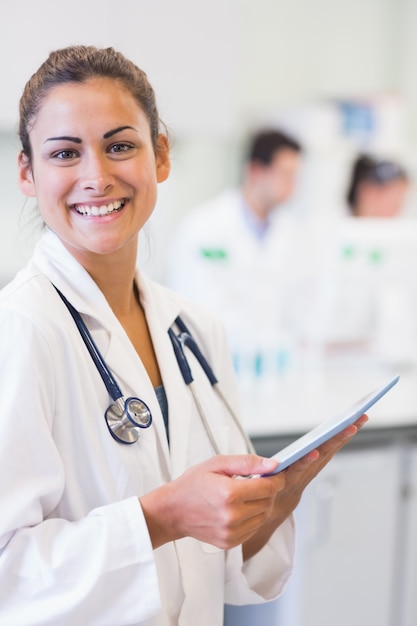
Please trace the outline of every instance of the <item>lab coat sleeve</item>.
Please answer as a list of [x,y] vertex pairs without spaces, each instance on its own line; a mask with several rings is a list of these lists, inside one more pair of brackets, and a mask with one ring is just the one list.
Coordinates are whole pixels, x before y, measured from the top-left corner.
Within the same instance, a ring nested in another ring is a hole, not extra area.
[[0,500],[1,504],[0,527],[0,623],[9,626],[73,626],[77,624],[119,626],[136,624],[152,617],[159,611],[160,600],[152,546],[138,499],[133,497],[94,509],[81,519],[70,520],[54,517],[54,511],[65,487],[65,477],[61,460],[52,436],[55,419],[67,417],[54,415],[54,369],[53,350],[34,323],[15,311],[0,310],[0,387],[2,400],[0,407]]
[[257,604],[277,598],[283,591],[292,571],[294,556],[294,519],[291,515],[275,532],[266,545],[255,555],[243,563],[242,551],[240,547],[233,549],[227,553],[226,570],[225,602],[232,605]]

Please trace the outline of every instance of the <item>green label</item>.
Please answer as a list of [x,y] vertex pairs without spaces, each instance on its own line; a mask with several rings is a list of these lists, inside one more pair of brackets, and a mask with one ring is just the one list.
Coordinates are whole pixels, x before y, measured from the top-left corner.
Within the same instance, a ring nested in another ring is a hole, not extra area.
[[217,261],[222,261],[227,259],[228,255],[226,250],[219,248],[202,248],[200,251],[201,256],[207,259]]

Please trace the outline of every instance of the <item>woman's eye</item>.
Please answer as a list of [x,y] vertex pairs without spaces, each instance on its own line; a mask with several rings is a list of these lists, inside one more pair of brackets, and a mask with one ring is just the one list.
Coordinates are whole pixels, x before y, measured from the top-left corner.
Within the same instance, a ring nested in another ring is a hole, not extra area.
[[76,157],[77,155],[76,151],[68,149],[64,149],[66,150],[61,150],[54,153],[53,153],[52,157],[61,160],[70,160]]
[[116,153],[125,153],[132,149],[133,147],[132,145],[125,143],[117,143],[110,146],[109,151],[109,152]]

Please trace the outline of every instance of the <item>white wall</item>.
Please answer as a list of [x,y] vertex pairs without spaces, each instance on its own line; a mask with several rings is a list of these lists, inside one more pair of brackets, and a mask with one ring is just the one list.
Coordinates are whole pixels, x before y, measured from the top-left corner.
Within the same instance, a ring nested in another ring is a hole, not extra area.
[[366,96],[382,92],[396,92],[404,97],[409,160],[414,169],[414,147],[417,142],[417,88],[414,73],[417,45],[413,30],[417,17],[417,3],[413,0],[259,0],[124,0],[118,3],[108,0],[74,0],[70,4],[51,0],[15,0],[11,3],[0,0],[1,35],[0,40],[0,76],[2,87],[0,107],[0,129],[6,137],[6,146],[0,144],[0,179],[3,195],[0,211],[0,276],[21,263],[22,257],[16,254],[13,237],[9,236],[24,201],[15,189],[15,177],[7,159],[15,154],[7,143],[13,140],[17,118],[17,102],[25,82],[51,49],[74,43],[112,45],[125,53],[146,70],[157,92],[161,115],[171,129],[173,144],[173,169],[171,180],[163,185],[154,221],[161,234],[153,238],[154,266],[156,273],[170,229],[181,215],[196,203],[214,193],[237,176],[241,143],[248,127],[265,114],[325,98],[340,96]]

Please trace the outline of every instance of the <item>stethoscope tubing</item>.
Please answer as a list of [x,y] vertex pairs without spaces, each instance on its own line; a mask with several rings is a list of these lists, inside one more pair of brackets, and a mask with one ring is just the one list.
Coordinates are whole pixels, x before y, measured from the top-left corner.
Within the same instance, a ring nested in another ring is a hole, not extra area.
[[[87,349],[99,373],[108,392],[116,406],[108,408],[105,414],[106,423],[113,437],[121,443],[134,443],[139,436],[137,428],[146,428],[150,426],[152,418],[149,408],[145,403],[137,398],[129,398],[125,400],[121,390],[90,334],[87,327],[79,313],[55,285],[55,289],[70,313],[77,327]],[[245,442],[249,453],[253,453],[254,449],[237,416],[219,387],[218,381],[211,368],[182,319],[178,316],[174,321],[179,331],[178,335],[169,327],[168,332],[179,368],[186,386],[190,389],[199,414],[210,442],[216,455],[222,453],[216,441],[203,405],[196,390],[193,375],[185,353],[185,348],[189,349],[196,359],[206,375],[213,389],[217,393],[227,409]],[[129,401],[140,402],[149,412],[149,421],[144,425],[138,423],[131,418],[127,405]],[[120,413],[120,422],[117,422],[117,416],[114,425],[110,426],[108,415],[109,411],[114,413],[117,406]],[[118,431],[126,428],[126,436],[118,435]],[[125,425],[132,423],[133,429],[130,433]]]
[[195,341],[187,327],[181,318],[177,317],[174,322],[180,331],[178,336],[170,327],[168,331],[182,376],[185,383],[191,391],[200,416],[215,453],[220,454],[221,452],[213,434],[210,424],[203,406],[196,391],[194,381],[189,363],[185,354],[185,346],[189,349],[195,357],[205,373],[213,389],[226,407],[246,444],[247,449],[250,454],[255,452],[253,445],[242,426],[235,412],[220,389],[218,382],[210,366],[198,347]]
[[76,325],[86,347],[94,363],[113,402],[107,409],[104,415],[107,426],[113,438],[121,444],[131,444],[136,442],[140,435],[140,430],[147,428],[152,424],[152,414],[148,405],[138,398],[132,397],[125,398],[113,375],[105,362],[88,329],[80,314],[54,284],[55,289],[71,315]]
[[174,320],[180,332],[178,338],[183,347],[184,358],[186,361],[184,346],[187,346],[195,356],[210,382],[212,386],[216,385],[218,381],[214,373],[209,364],[201,352],[198,346],[187,327],[181,318],[179,316]]
[[67,307],[70,312],[84,342],[104,383],[109,394],[114,402],[116,402],[124,397],[120,388],[110,370],[107,366],[98,348],[92,338],[80,314],[54,284],[55,288],[60,297]]

